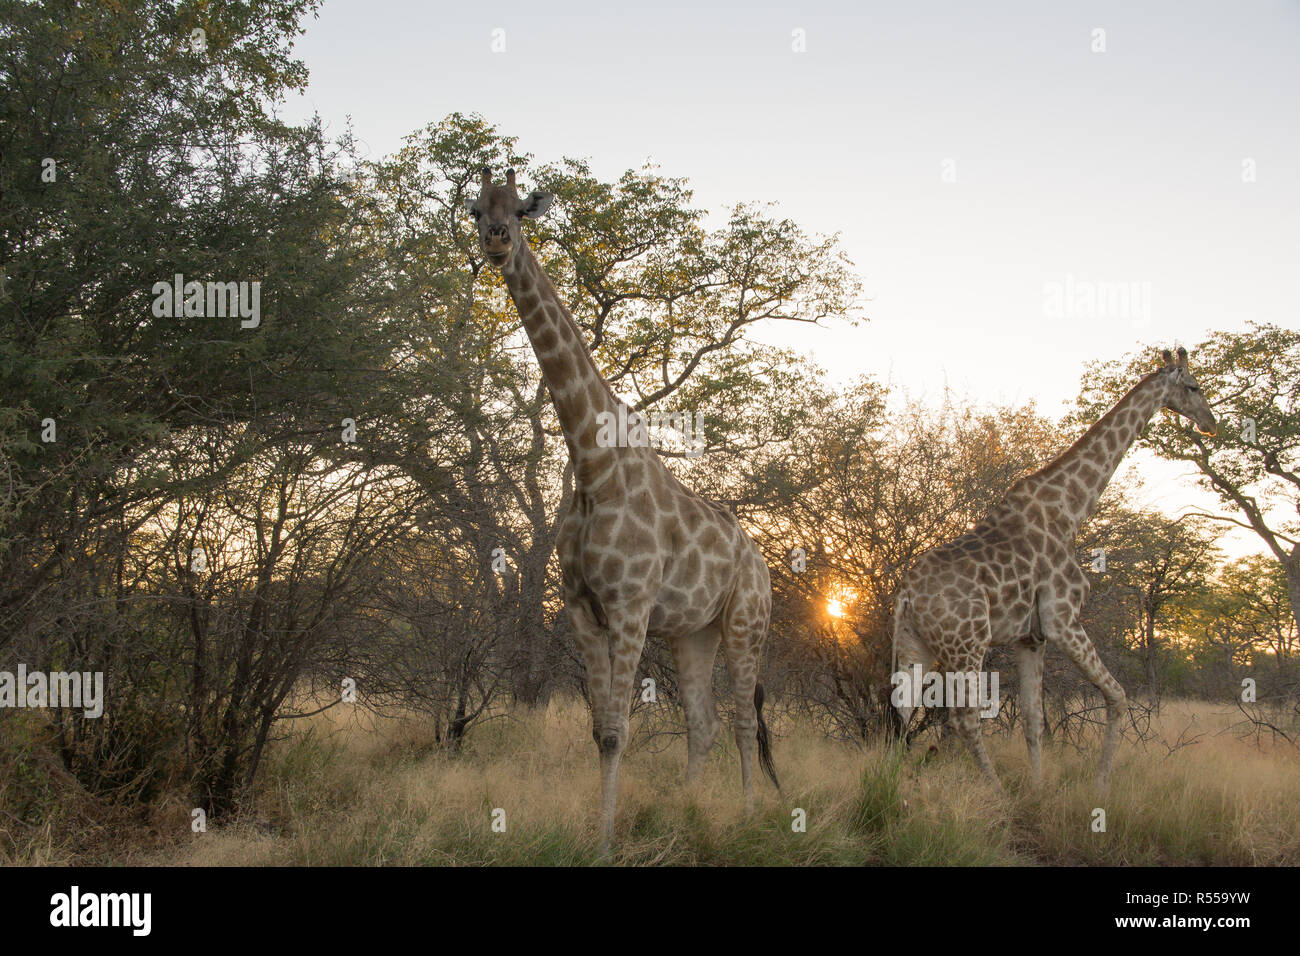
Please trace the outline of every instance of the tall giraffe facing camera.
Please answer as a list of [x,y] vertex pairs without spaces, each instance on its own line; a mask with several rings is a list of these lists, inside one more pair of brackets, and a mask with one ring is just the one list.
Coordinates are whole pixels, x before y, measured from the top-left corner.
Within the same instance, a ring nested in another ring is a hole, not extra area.
[[718,646],[722,645],[735,699],[735,731],[747,811],[752,811],[754,754],[776,784],[767,729],[762,718],[763,689],[758,680],[772,602],[769,572],[761,552],[726,508],[689,490],[672,475],[653,448],[641,446],[608,447],[598,440],[600,415],[626,416],[630,411],[601,376],[576,324],[522,236],[522,220],[544,215],[553,195],[537,190],[520,199],[513,170],[507,170],[505,185],[496,185],[484,168],[480,194],[465,204],[477,224],[482,255],[500,271],[532,344],[558,416],[574,470],[574,494],[563,506],[556,536],[566,610],[585,663],[602,776],[601,844],[607,852],[613,837],[619,767],[627,744],[635,673],[648,633],[665,638],[673,654],[687,726],[687,784],[696,780],[720,727],[710,684]]

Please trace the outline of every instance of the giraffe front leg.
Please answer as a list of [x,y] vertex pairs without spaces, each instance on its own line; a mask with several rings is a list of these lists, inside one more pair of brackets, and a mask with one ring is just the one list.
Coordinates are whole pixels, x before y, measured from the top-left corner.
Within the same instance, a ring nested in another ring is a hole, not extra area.
[[1127,712],[1127,697],[1123,688],[1101,661],[1093,644],[1081,625],[1075,622],[1065,628],[1054,638],[1083,674],[1102,694],[1107,706],[1107,726],[1098,768],[1097,788],[1100,793],[1107,792],[1111,769],[1121,733],[1123,720]]
[[568,598],[566,602],[566,610],[576,643],[583,658],[587,679],[589,701],[592,719],[592,732],[596,745],[600,744],[606,713],[605,703],[609,698],[611,673],[610,668],[609,640],[605,629],[597,621],[589,603],[584,598]]
[[[584,598],[570,597],[566,600],[566,611],[585,665],[592,722],[592,734],[601,756],[602,778],[602,809],[600,851],[602,858],[608,857],[612,840],[613,813],[602,743],[607,725],[611,683],[611,667],[610,636],[604,627],[598,623],[590,605]],[[610,810],[604,810],[607,803]]]
[[1029,756],[1032,785],[1037,786],[1042,782],[1041,739],[1043,725],[1042,682],[1046,642],[1031,637],[1022,640],[1016,646],[1016,660],[1020,686],[1019,700]]
[[[609,678],[608,691],[603,702],[603,718],[599,725],[598,749],[600,754],[602,789],[601,843],[603,854],[608,855],[612,843],[617,802],[619,769],[630,735],[630,714],[636,669],[639,663],[645,640],[651,602],[647,601],[626,604],[618,608],[606,608],[608,622],[606,648]],[[593,709],[601,705],[593,693]]]

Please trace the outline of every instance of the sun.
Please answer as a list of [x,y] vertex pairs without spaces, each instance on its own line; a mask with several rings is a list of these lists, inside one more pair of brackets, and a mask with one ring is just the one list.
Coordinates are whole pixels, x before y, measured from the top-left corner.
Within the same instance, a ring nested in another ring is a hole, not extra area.
[[855,589],[841,582],[837,582],[825,590],[826,602],[826,613],[829,618],[836,621],[848,618],[858,595]]

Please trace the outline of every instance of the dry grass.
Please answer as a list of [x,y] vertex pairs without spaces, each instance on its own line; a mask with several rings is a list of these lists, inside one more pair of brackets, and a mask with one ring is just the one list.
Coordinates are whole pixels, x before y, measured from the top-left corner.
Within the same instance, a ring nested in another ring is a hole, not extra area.
[[[1163,743],[1122,745],[1109,795],[1098,800],[1091,786],[1096,753],[1045,747],[1046,783],[1037,794],[1027,788],[1025,747],[1020,737],[991,738],[991,750],[1008,789],[1004,797],[975,779],[973,762],[960,748],[931,759],[827,740],[807,727],[779,726],[776,756],[785,789],[779,795],[764,779],[753,818],[743,816],[735,751],[725,731],[701,786],[688,793],[681,787],[685,747],[681,740],[657,752],[635,745],[624,760],[616,864],[788,865],[1179,864],[1259,865],[1300,863],[1300,758],[1292,748],[1263,749],[1223,732],[1233,712],[1198,703],[1166,704],[1157,731],[1172,745],[1189,725],[1200,738],[1171,752]],[[429,745],[420,722],[323,714],[273,753],[258,795],[256,814],[265,820],[190,835],[185,813],[178,808],[172,822],[185,836],[164,849],[118,857],[121,862],[215,865],[456,864],[579,865],[597,863],[595,817],[598,789],[597,762],[584,707],[567,703],[475,729],[460,757],[447,756]],[[807,832],[791,832],[794,808],[806,811]],[[1106,832],[1093,831],[1095,807],[1106,810]],[[493,810],[505,810],[505,832],[492,831]]]

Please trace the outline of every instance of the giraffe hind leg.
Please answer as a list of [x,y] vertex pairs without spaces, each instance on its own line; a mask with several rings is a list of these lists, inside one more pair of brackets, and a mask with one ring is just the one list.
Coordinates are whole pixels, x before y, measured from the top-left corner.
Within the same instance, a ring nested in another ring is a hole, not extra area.
[[698,781],[704,764],[716,738],[720,726],[712,689],[713,668],[721,638],[721,630],[714,625],[692,634],[670,639],[669,644],[676,666],[680,696],[686,720],[688,753],[685,780],[688,786]]
[[1001,784],[984,742],[978,706],[961,706],[953,709],[952,715],[953,725],[966,744],[984,777],[997,788],[1001,790]]
[[[1000,791],[1002,786],[986,747],[980,722],[980,706],[978,701],[963,700],[959,701],[949,701],[953,727],[966,744],[982,774]],[[963,644],[978,650],[955,654],[949,659],[950,673],[957,679],[964,679],[965,695],[968,699],[978,685],[978,678],[989,642],[989,624],[987,619],[971,622],[963,629],[966,639]]]
[[[747,813],[752,813],[754,805],[753,769],[757,758],[763,767],[776,784],[777,780],[771,758],[769,737],[759,711],[763,698],[759,688],[758,678],[768,626],[770,585],[766,581],[766,566],[762,565],[762,576],[734,595],[723,614],[722,640],[735,705],[734,732],[740,757],[742,781]],[[760,724],[762,737],[760,750]]]

